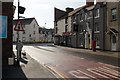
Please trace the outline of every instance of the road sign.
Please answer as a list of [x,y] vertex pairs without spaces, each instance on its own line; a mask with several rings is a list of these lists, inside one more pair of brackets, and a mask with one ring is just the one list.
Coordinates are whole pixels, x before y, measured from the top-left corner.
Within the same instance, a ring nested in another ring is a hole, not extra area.
[[20,20],[18,20],[15,26],[14,30],[17,31],[24,31],[22,24]]

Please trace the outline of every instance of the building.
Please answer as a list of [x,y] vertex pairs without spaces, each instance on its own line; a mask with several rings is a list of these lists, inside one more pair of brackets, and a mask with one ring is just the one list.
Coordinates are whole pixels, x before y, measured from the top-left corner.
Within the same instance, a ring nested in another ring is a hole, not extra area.
[[105,39],[106,41],[105,46],[106,44],[105,49],[107,50],[116,51],[120,51],[120,1],[117,2],[116,0],[115,0],[116,2],[107,2],[107,25]]
[[[19,35],[20,39],[24,42],[39,42],[39,27],[40,27],[35,18],[26,18],[24,19],[20,19],[22,26],[24,30],[25,31],[19,31]],[[13,42],[16,42],[17,40],[17,31],[14,31],[15,25],[16,25],[18,20],[14,20],[13,23]]]
[[[94,0],[93,0],[90,2],[87,0],[86,1],[86,5],[80,7],[72,11],[67,14],[66,14],[55,21],[55,23],[58,22],[56,26],[55,24],[55,31],[57,31],[59,36],[57,40],[59,41],[57,42],[56,40],[55,44],[58,44],[62,42],[65,46],[68,46],[78,48],[83,48],[92,49],[93,43],[95,40],[96,44],[96,49],[105,50],[116,51],[120,51],[120,26],[119,28],[120,22],[119,10],[120,8],[120,1],[116,2],[105,2],[105,0],[103,0],[99,2],[99,0],[96,0],[96,4],[94,4]],[[67,32],[67,27],[70,28],[69,32],[68,30]],[[59,13],[58,11],[57,15]],[[69,21],[68,19],[69,16]],[[68,26],[69,23],[69,27]],[[65,14],[65,11],[64,12]]]
[[54,36],[53,38],[54,32],[54,31],[55,30],[51,29],[42,28],[40,26],[39,31],[39,42],[50,42],[48,43],[54,42],[54,38],[53,40]]
[[56,8],[54,8],[54,13],[55,17],[54,22],[54,44],[61,45],[59,44],[63,43],[63,40],[62,35],[64,31],[65,33],[65,27],[64,29],[65,25],[65,16],[69,15],[67,14],[68,13],[64,11]]

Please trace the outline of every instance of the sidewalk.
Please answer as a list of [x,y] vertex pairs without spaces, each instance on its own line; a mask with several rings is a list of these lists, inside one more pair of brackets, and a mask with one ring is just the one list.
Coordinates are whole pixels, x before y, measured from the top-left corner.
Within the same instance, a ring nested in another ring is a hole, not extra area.
[[99,55],[111,57],[118,58],[120,59],[120,52],[118,52],[106,51],[96,50],[94,53],[92,50],[88,49],[74,48],[62,46],[53,45],[60,48],[69,50],[70,51],[80,52],[84,53],[88,54],[86,53],[90,54]]
[[[35,79],[40,80],[50,78],[55,78],[55,80],[57,76],[58,78],[58,75],[54,75],[46,68],[41,65],[35,60],[32,58],[27,54],[26,57],[28,58],[22,58],[20,61],[20,66],[14,66],[4,67],[3,70],[3,80],[5,79],[6,80],[6,79],[9,80],[29,80],[34,79],[37,80]],[[15,50],[14,52],[16,53]]]

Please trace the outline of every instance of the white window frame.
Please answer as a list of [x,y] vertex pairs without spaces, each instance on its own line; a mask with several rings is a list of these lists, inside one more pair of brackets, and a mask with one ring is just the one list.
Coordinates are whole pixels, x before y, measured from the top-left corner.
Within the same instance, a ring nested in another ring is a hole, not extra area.
[[95,18],[99,18],[100,16],[100,9],[95,9]]
[[[114,8],[111,10],[112,20],[113,20],[117,20],[117,10],[118,9]],[[116,18],[114,19],[113,18],[113,16],[116,16]]]

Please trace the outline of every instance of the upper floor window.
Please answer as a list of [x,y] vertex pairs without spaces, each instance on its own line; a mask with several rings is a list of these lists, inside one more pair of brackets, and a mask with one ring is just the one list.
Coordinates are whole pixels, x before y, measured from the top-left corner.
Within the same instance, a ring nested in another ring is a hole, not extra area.
[[35,29],[35,25],[34,23],[34,27]]
[[112,10],[112,20],[116,20],[117,18],[117,9],[115,8],[113,9]]
[[95,18],[99,17],[99,11],[100,13],[99,9],[96,9],[95,12]]
[[87,19],[92,18],[92,11],[89,11],[87,14]]
[[77,18],[75,17],[74,16],[73,22],[76,23]]
[[65,20],[65,24],[69,23],[68,22],[68,17],[66,17]]
[[56,35],[58,32],[58,28],[56,26],[55,31]]
[[84,15],[82,14],[80,14],[80,21],[83,21]]
[[66,25],[65,28],[65,32],[67,32],[68,28],[67,30],[68,25]]
[[99,23],[95,23],[95,32],[99,32],[100,30]]

